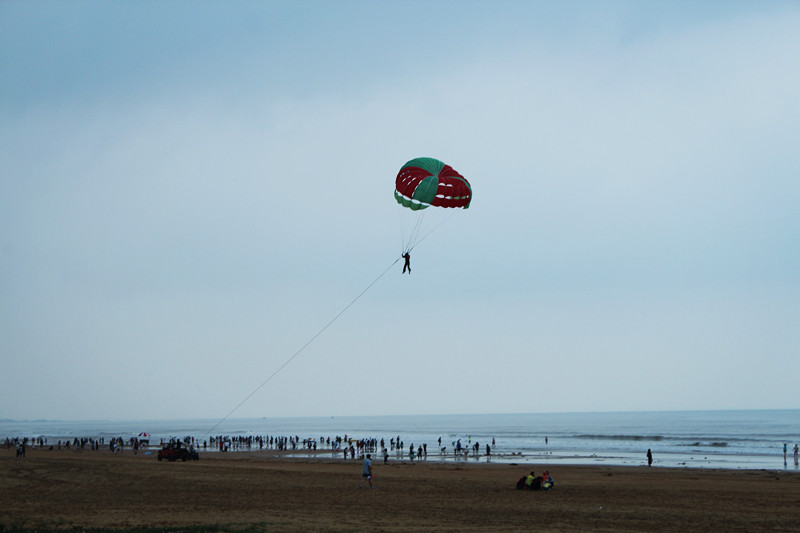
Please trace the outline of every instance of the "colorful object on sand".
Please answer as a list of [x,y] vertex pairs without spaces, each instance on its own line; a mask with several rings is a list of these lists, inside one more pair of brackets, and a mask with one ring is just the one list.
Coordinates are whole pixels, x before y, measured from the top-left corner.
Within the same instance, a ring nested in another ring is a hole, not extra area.
[[469,182],[451,167],[436,159],[424,157],[414,159],[406,163],[399,171],[396,179],[395,198],[399,204],[413,210],[420,210],[432,206],[448,208],[469,208],[472,196],[472,191]]

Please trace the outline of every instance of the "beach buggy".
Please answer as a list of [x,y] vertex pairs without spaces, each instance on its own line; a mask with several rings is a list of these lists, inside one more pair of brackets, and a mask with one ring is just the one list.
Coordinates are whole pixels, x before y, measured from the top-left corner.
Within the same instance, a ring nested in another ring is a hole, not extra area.
[[172,443],[168,443],[158,451],[157,460],[161,461],[165,459],[169,461],[175,461],[179,459],[182,461],[193,460],[199,460],[199,453],[195,450],[184,447],[179,443],[176,444]]

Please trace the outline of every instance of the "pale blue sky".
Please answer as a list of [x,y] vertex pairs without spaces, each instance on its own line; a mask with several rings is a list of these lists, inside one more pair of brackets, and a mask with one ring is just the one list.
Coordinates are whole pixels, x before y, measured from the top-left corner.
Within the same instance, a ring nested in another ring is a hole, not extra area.
[[395,174],[408,159],[438,156],[471,180],[475,197],[469,210],[455,214],[413,252],[413,276],[401,276],[398,263],[329,329],[236,412],[235,416],[273,416],[756,408],[799,408],[796,379],[800,371],[800,152],[800,4],[789,2],[0,2],[0,169],[0,418],[126,419],[225,416],[398,258],[403,213],[392,197]]

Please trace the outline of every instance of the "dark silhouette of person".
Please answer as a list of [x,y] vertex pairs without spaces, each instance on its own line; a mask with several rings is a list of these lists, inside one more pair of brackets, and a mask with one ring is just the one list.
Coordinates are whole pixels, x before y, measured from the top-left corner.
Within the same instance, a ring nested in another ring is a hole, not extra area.
[[648,466],[652,466],[653,458],[652,453],[650,449],[648,449],[647,454],[647,456]]
[[402,258],[405,260],[402,273],[406,273],[406,269],[410,275],[411,272],[410,261],[410,254],[407,252],[402,255]]

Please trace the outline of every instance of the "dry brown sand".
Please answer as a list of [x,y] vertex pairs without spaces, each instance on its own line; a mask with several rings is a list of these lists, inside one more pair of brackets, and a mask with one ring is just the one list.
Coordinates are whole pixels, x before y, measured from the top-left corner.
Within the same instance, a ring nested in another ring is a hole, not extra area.
[[0,524],[7,526],[119,528],[145,526],[221,525],[234,531],[240,525],[255,525],[266,531],[590,531],[800,531],[800,474],[793,471],[740,471],[591,466],[553,466],[550,470],[557,483],[553,492],[515,491],[515,481],[532,468],[538,472],[547,466],[436,463],[374,462],[376,490],[360,489],[361,461],[317,460],[282,458],[265,452],[201,454],[200,462],[158,462],[153,455],[112,455],[107,451],[65,451],[29,450],[26,459],[15,459],[14,449],[0,451]]

